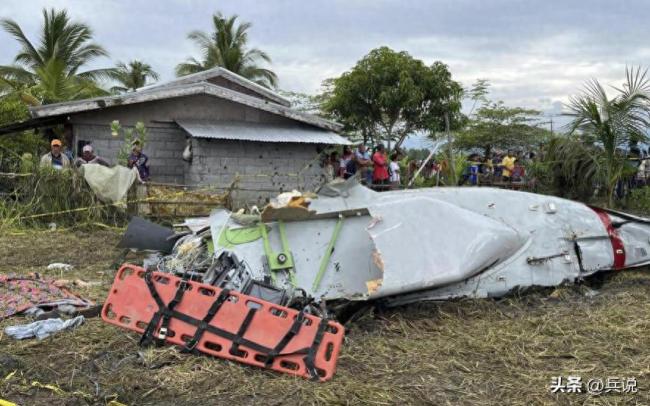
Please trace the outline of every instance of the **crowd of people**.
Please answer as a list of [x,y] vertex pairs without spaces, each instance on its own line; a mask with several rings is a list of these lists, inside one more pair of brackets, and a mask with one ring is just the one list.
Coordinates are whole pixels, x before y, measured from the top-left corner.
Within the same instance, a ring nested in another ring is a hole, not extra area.
[[520,152],[514,153],[511,149],[504,153],[496,152],[493,156],[483,157],[476,153],[471,154],[468,158],[467,164],[459,181],[459,185],[467,184],[471,185],[509,183],[522,185],[526,183],[526,166],[532,162],[535,158],[535,152],[524,153]]
[[366,145],[362,143],[357,145],[354,151],[350,146],[345,146],[341,152],[337,151],[333,151],[324,159],[323,166],[327,183],[336,178],[348,179],[352,177],[357,176],[362,183],[377,190],[385,190],[399,187],[401,183],[400,168],[398,161],[401,155],[397,152],[393,152],[389,157],[383,144],[378,144],[372,151],[368,151]]
[[[75,159],[72,152],[69,148],[63,146],[63,143],[58,139],[53,139],[50,143],[50,151],[41,157],[40,162],[40,167],[49,167],[55,170],[62,170],[68,168],[79,168],[84,165],[89,164],[98,164],[103,166],[110,167],[110,163],[105,159],[95,154],[94,149],[91,144],[87,144],[82,147],[82,154]],[[145,181],[149,180],[150,175],[149,168],[149,158],[142,151],[142,147],[136,139],[132,146],[132,150],[127,160],[127,167],[137,169],[140,180]]]
[[[362,183],[378,190],[396,189],[402,186],[402,181],[409,182],[419,170],[419,176],[426,180],[438,176],[446,170],[447,161],[438,162],[433,159],[425,162],[421,160],[412,160],[407,164],[405,173],[401,174],[399,161],[402,157],[401,152],[393,152],[389,155],[382,144],[377,145],[372,151],[368,151],[365,144],[359,144],[353,149],[347,146],[340,152],[336,151],[330,153],[325,159],[323,164],[326,180],[330,181],[336,178],[348,179],[356,175]],[[534,152],[525,153],[510,150],[503,152],[497,151],[487,157],[474,153],[469,155],[458,182],[458,186],[467,185],[524,185],[526,181],[526,168],[536,157]]]

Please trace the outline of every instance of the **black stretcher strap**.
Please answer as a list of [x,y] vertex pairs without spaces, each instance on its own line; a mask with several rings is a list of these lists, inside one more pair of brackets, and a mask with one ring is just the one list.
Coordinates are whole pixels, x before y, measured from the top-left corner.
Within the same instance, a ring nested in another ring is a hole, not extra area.
[[176,291],[175,295],[172,300],[168,303],[166,307],[162,313],[162,317],[161,326],[159,330],[159,334],[157,338],[157,342],[158,346],[163,345],[168,333],[169,323],[171,319],[171,313],[180,302],[181,301],[185,291],[187,290],[189,286],[187,282],[189,277],[189,273],[187,271],[183,276]]
[[146,346],[150,345],[153,340],[153,334],[159,322],[162,315],[162,312],[166,307],[155,287],[152,280],[152,276],[151,271],[147,271],[144,275],[144,279],[151,295],[158,307],[158,311],[154,315],[148,324],[140,340],[140,346]]
[[230,351],[231,355],[241,356],[241,351],[240,353],[239,347],[242,343],[243,337],[248,329],[257,310],[256,308],[250,308],[235,337],[232,341],[233,341]]
[[265,361],[265,367],[269,367],[272,366],[274,360],[282,351],[291,340],[295,336],[299,333],[300,329],[303,324],[304,320],[304,310],[301,310],[296,317],[292,325],[285,335],[271,351],[269,352]]
[[193,337],[188,341],[183,349],[183,352],[191,352],[195,351],[196,346],[200,340],[207,328],[207,327],[223,304],[228,298],[230,294],[230,289],[223,289],[213,303],[197,328]]
[[319,348],[325,332],[328,325],[328,319],[323,318],[319,324],[317,332],[310,348],[308,349],[307,354],[303,359],[307,370],[313,380],[318,380],[319,378],[318,372],[315,366],[315,359],[317,352]]
[[304,312],[300,311],[289,330],[273,349],[243,338],[250,325],[257,309],[250,309],[236,334],[227,331],[209,324],[230,295],[229,289],[223,289],[202,320],[197,319],[174,309],[182,299],[186,286],[187,278],[182,281],[174,297],[166,306],[157,291],[151,277],[151,273],[147,272],[143,277],[152,296],[159,308],[150,321],[140,341],[141,346],[151,343],[154,332],[161,318],[165,319],[165,329],[171,319],[177,319],[183,322],[197,327],[194,337],[186,344],[184,351],[192,351],[204,333],[208,332],[233,342],[230,353],[235,355],[239,354],[239,346],[244,346],[267,356],[266,367],[270,366],[275,358],[282,356],[306,354],[303,360],[307,370],[313,380],[318,380],[319,376],[315,364],[315,358],[325,333],[328,323],[327,319],[322,318],[311,346],[289,353],[282,353],[282,351],[299,332],[304,320]]

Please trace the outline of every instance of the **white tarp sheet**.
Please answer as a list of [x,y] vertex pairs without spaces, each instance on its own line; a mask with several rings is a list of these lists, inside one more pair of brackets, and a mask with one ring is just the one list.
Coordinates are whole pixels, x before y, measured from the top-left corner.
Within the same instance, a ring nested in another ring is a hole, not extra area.
[[138,178],[137,169],[135,168],[130,169],[122,166],[116,166],[111,168],[96,164],[85,164],[81,168],[84,178],[98,198],[105,202],[117,203],[124,200],[133,182]]

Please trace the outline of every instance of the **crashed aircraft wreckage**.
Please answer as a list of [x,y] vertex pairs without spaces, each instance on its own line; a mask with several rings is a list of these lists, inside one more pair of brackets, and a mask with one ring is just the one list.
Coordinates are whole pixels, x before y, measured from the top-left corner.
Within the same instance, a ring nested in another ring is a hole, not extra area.
[[[129,266],[118,272],[113,290],[104,307],[104,320],[144,333],[144,340],[156,339],[185,346],[188,351],[196,348],[206,353],[320,380],[331,379],[343,336],[343,326],[328,320],[348,304],[372,300],[390,307],[419,301],[469,297],[499,297],[514,289],[535,286],[554,286],[582,279],[597,272],[642,266],[650,263],[650,220],[551,196],[489,188],[438,188],[375,192],[351,180],[328,183],[313,198],[297,193],[282,194],[259,214],[215,210],[208,219],[186,222],[192,231],[176,238],[171,254],[154,259],[145,270]],[[237,297],[238,308],[219,316],[224,291]],[[126,268],[136,275],[121,279]],[[302,328],[304,318],[310,319],[311,328]],[[170,335],[173,326],[186,333]],[[219,351],[209,351],[209,343],[217,344]],[[240,349],[252,356],[242,358]],[[210,291],[212,295],[200,294],[201,289]]]

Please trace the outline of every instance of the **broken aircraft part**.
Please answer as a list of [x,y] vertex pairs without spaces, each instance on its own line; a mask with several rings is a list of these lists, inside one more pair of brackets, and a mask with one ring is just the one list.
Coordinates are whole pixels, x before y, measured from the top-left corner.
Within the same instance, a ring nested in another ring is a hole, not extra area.
[[[441,300],[458,297],[491,297],[504,295],[513,289],[535,286],[552,286],[575,281],[600,271],[635,267],[650,263],[650,220],[587,206],[581,203],[545,195],[490,188],[434,188],[376,193],[353,180],[336,181],[324,186],[315,199],[300,199],[301,205],[269,206],[261,214],[262,223],[241,225],[228,210],[215,210],[209,218],[210,233],[205,233],[202,238],[211,238],[213,262],[203,275],[206,283],[241,290],[255,281],[271,286],[286,294],[287,302],[304,293],[318,301],[358,301],[379,299],[389,306],[424,300]],[[291,202],[300,198],[292,194]],[[224,264],[226,258],[235,260]]]

